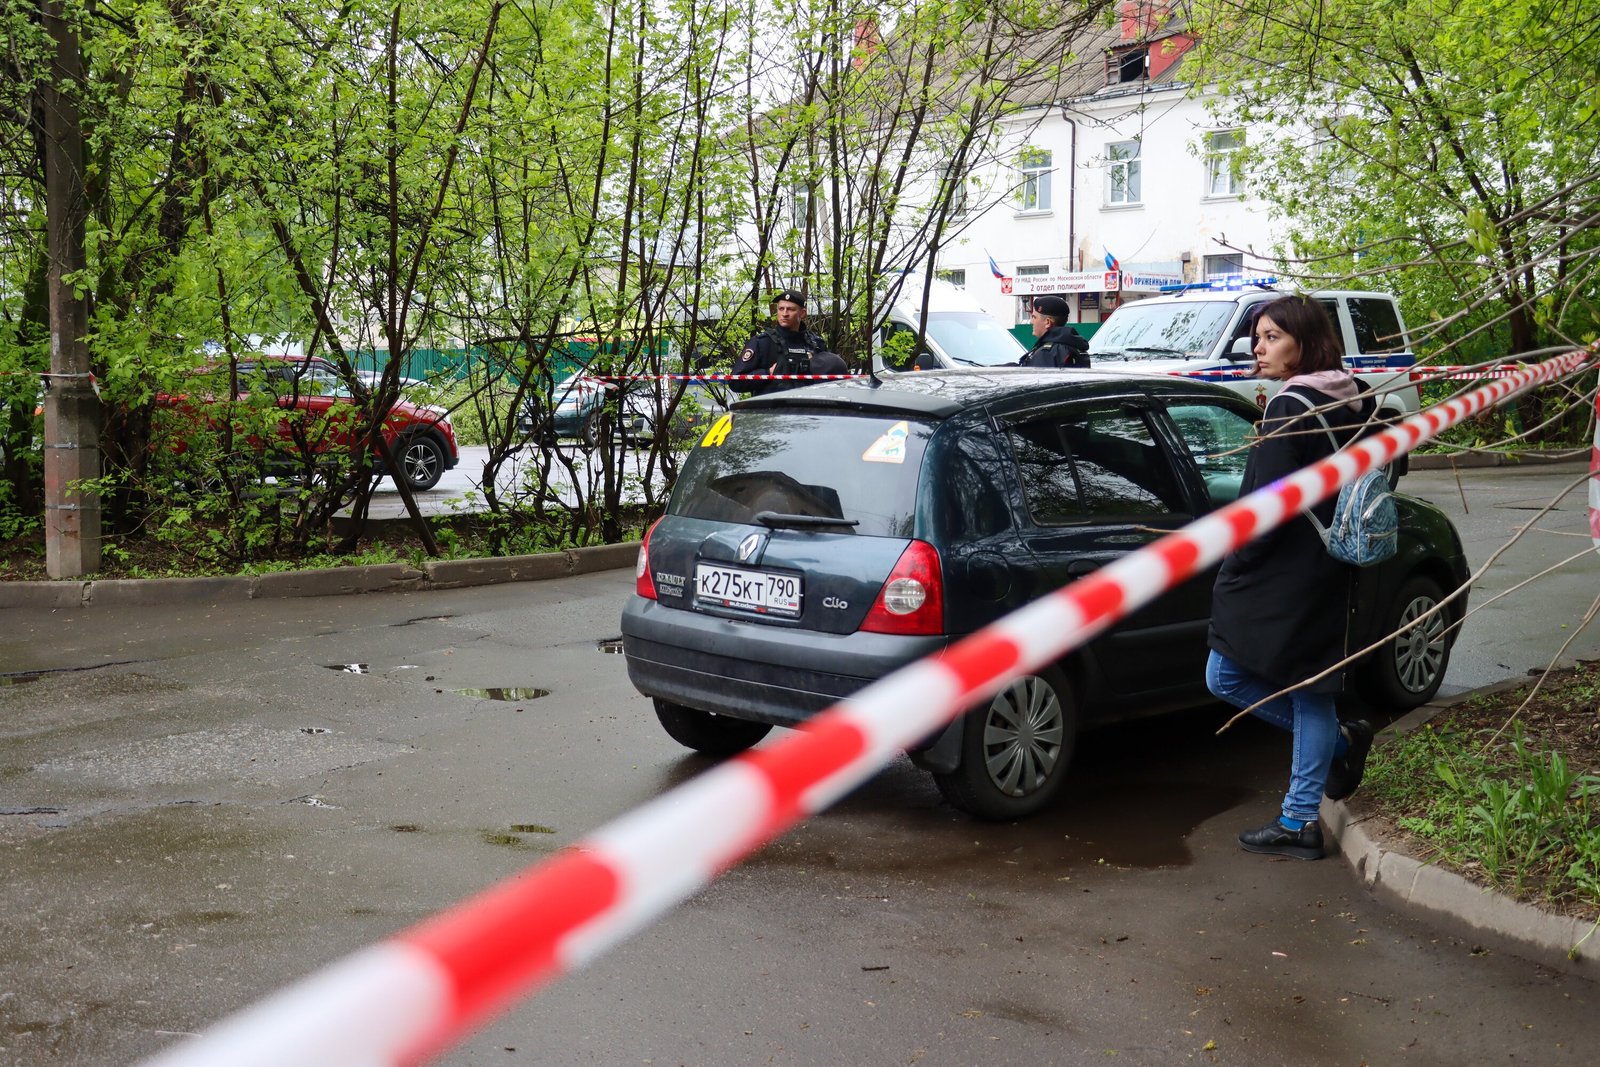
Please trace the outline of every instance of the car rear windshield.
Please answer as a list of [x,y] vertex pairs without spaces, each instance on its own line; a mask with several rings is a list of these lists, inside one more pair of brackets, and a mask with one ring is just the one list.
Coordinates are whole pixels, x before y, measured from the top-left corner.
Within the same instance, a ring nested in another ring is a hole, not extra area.
[[837,527],[865,535],[907,537],[913,535],[918,477],[932,424],[898,417],[782,410],[735,412],[716,424],[693,446],[668,508],[670,514],[731,523],[754,523],[759,512],[851,520],[857,525]]

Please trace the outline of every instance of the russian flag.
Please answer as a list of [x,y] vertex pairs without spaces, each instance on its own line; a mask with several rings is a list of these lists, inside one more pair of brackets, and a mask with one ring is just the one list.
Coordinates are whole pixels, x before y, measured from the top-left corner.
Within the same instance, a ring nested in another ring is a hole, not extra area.
[[1116,257],[1104,246],[1103,247],[1105,254],[1105,267],[1108,272],[1120,272],[1120,264]]
[[989,255],[988,259],[992,274],[996,279],[1004,279],[1006,276],[1002,272],[991,255]]

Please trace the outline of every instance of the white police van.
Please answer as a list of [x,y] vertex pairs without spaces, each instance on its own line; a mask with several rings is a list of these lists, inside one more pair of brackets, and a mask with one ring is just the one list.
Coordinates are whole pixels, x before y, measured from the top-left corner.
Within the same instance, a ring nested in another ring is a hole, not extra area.
[[[1089,342],[1092,366],[1157,374],[1183,374],[1216,381],[1249,397],[1262,409],[1281,383],[1255,378],[1252,330],[1259,308],[1286,293],[1273,287],[1276,279],[1233,276],[1206,283],[1172,287],[1161,295],[1120,305],[1106,319]],[[1378,394],[1380,418],[1391,421],[1417,413],[1421,399],[1410,369],[1417,363],[1399,306],[1392,295],[1372,291],[1320,290],[1307,294],[1322,304],[1343,343],[1344,363]],[[1406,469],[1403,456],[1398,473]]]
[[[894,293],[883,324],[875,339],[872,362],[875,370],[897,370],[1015,366],[1028,351],[1001,320],[989,314],[977,300],[951,283],[936,278],[926,285],[920,275],[907,274],[894,280],[899,290]],[[907,363],[895,363],[896,336],[907,336],[913,343],[920,332],[924,335],[921,351],[902,350],[912,356]],[[925,331],[921,328],[926,307]]]

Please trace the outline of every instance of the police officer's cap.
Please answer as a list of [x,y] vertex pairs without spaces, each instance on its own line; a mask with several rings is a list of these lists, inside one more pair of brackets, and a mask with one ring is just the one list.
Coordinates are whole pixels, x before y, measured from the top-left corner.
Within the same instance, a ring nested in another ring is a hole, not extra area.
[[806,302],[804,294],[801,291],[790,289],[785,289],[777,293],[773,298],[772,303],[775,304],[781,301],[788,301],[800,306],[803,310]]
[[1070,307],[1066,300],[1059,296],[1053,295],[1036,297],[1033,302],[1033,308],[1042,313],[1062,321],[1066,320],[1070,315]]

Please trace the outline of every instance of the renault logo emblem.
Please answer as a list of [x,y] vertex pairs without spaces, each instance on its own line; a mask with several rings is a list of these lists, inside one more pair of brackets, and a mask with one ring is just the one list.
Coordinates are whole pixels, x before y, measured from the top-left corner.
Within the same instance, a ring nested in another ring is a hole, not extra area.
[[758,553],[762,545],[762,535],[758,533],[751,533],[738,544],[738,557],[741,562],[747,562]]

